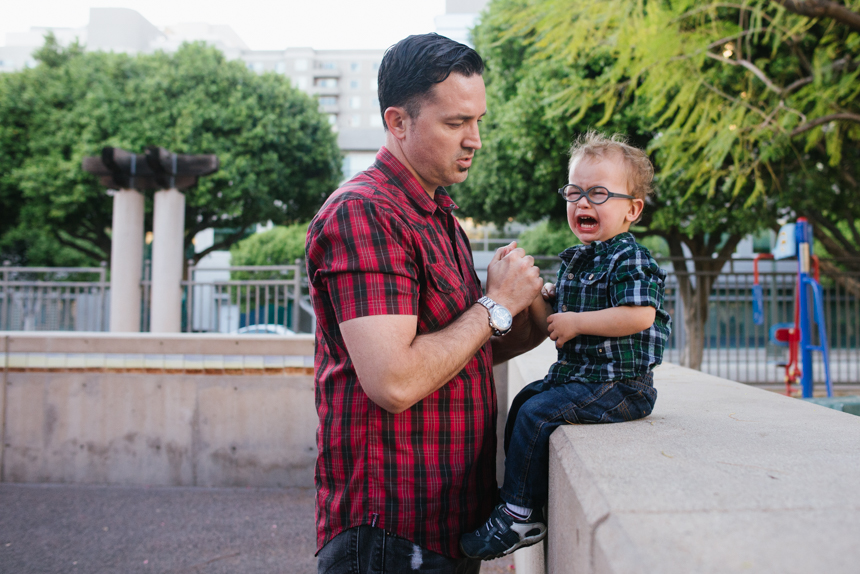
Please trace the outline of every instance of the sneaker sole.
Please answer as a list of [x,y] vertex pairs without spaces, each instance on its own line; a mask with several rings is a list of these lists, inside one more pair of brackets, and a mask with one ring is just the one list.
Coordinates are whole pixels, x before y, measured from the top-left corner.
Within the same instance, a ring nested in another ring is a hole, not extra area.
[[525,537],[512,547],[500,553],[488,556],[475,556],[469,555],[460,544],[460,551],[466,556],[473,559],[480,559],[485,561],[489,560],[493,560],[510,554],[521,548],[527,547],[535,544],[541,541],[546,537],[548,527],[544,526],[539,533],[534,535]]

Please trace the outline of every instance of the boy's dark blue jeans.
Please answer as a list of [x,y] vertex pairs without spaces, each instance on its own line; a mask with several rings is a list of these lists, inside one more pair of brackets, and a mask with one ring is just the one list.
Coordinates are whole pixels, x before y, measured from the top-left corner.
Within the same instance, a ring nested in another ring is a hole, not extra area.
[[523,388],[514,399],[508,415],[505,431],[505,477],[500,497],[506,502],[528,508],[539,508],[546,504],[548,497],[548,481],[549,437],[558,426],[568,424],[611,423],[630,421],[648,416],[653,410],[657,394],[653,386],[653,375],[649,373],[639,378],[607,383],[549,383],[544,380],[536,381]]

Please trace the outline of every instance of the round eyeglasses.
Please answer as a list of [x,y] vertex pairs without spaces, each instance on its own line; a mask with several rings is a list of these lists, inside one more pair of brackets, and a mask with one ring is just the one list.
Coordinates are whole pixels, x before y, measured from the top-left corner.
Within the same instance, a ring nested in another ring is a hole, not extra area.
[[567,184],[557,191],[568,203],[577,203],[584,195],[592,205],[597,205],[605,203],[608,199],[615,197],[629,199],[636,199],[634,196],[610,192],[607,188],[601,186],[597,186],[584,190],[580,187],[574,184]]

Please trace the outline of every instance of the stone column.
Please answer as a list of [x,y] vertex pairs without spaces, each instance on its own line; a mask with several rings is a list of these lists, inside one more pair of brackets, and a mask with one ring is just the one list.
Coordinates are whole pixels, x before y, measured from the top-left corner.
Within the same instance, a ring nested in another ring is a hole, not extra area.
[[181,285],[184,257],[184,231],[185,199],[183,194],[174,188],[156,192],[154,200],[152,258],[152,269],[151,312],[150,333],[177,333],[181,331],[181,302],[182,298]]
[[110,332],[140,332],[141,288],[144,235],[144,195],[133,189],[122,189],[113,196],[110,296]]

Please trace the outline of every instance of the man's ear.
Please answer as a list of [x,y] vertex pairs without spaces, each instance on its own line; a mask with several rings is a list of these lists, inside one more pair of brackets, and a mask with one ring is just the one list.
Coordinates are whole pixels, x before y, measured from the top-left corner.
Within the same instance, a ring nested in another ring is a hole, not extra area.
[[637,221],[641,215],[644,209],[644,201],[641,199],[633,199],[629,210],[626,216],[626,220],[632,223]]
[[397,139],[404,139],[408,125],[409,119],[408,115],[403,107],[392,106],[387,108],[384,112],[384,119],[390,133]]

